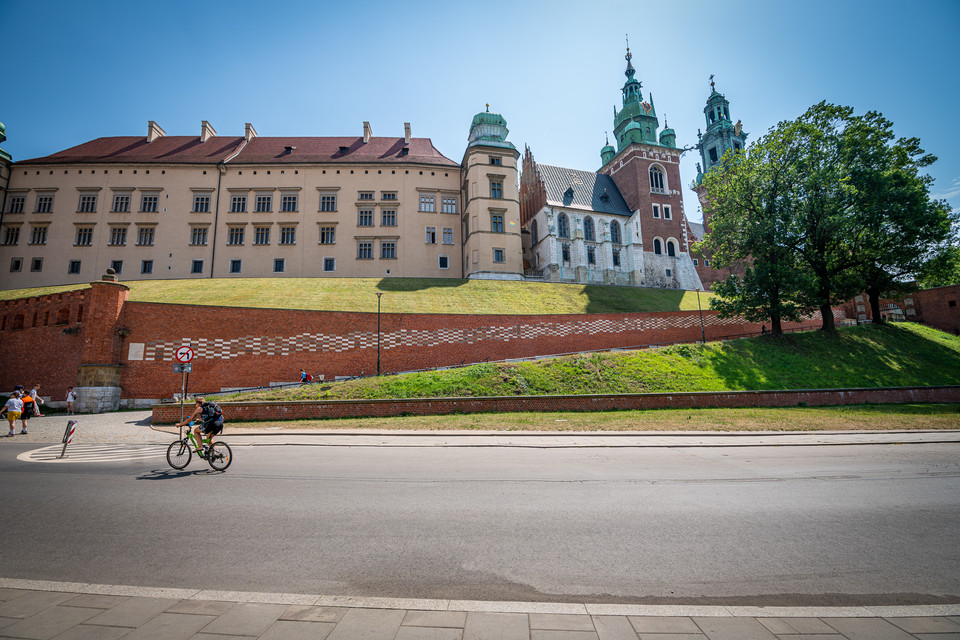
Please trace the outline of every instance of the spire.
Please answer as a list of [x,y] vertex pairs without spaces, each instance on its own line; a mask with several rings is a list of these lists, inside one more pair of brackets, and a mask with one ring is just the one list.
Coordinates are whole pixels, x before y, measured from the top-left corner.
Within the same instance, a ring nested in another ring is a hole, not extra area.
[[715,92],[716,90],[715,89],[714,74],[710,74],[709,79],[710,79],[711,93]]
[[626,77],[628,78],[628,82],[633,80],[636,71],[632,65],[631,61],[633,57],[629,47],[629,38],[627,34],[626,39],[627,45],[625,58],[627,61],[627,67],[625,73]]

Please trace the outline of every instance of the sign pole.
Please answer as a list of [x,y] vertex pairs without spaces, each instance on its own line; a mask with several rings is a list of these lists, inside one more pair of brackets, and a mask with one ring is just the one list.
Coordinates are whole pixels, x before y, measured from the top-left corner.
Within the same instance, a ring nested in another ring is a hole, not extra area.
[[183,419],[184,397],[186,392],[186,373],[182,372],[180,403],[180,423]]

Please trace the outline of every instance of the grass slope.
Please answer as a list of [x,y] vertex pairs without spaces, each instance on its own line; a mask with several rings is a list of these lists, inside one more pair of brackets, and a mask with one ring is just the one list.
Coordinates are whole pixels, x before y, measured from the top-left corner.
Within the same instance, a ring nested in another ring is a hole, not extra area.
[[[376,293],[383,293],[381,309],[385,313],[536,314],[619,313],[624,312],[694,310],[698,309],[697,292],[691,291],[627,287],[450,279],[370,278],[270,278],[266,279],[208,279],[129,281],[131,301],[265,308],[376,312],[377,306]],[[0,301],[86,288],[88,284],[0,291]],[[708,309],[712,294],[703,291],[699,297],[703,308]]]
[[960,384],[960,338],[922,325],[906,324],[850,327],[831,334],[815,331],[776,338],[770,336],[705,345],[681,345],[652,350],[590,354],[520,363],[487,363],[456,369],[305,386],[290,390],[266,390],[231,396],[233,400],[302,400],[340,398],[398,398],[705,391],[867,387]]

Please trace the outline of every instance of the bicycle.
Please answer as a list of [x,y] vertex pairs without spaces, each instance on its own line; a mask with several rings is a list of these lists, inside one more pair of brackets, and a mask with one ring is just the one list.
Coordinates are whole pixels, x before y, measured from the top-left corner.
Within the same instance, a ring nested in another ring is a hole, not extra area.
[[166,459],[171,467],[178,470],[185,468],[189,463],[195,450],[200,458],[206,460],[215,471],[225,471],[232,462],[232,452],[229,446],[223,441],[210,442],[210,438],[206,439],[207,444],[198,444],[191,428],[196,423],[192,420],[187,426],[187,431],[184,437],[170,444],[167,450]]

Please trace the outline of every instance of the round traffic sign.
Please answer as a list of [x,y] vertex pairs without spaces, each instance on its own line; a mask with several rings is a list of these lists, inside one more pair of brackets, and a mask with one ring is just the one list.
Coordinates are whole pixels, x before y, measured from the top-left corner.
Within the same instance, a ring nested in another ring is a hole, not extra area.
[[179,362],[184,363],[190,362],[194,357],[194,351],[188,346],[183,346],[178,348],[176,352],[176,358]]

